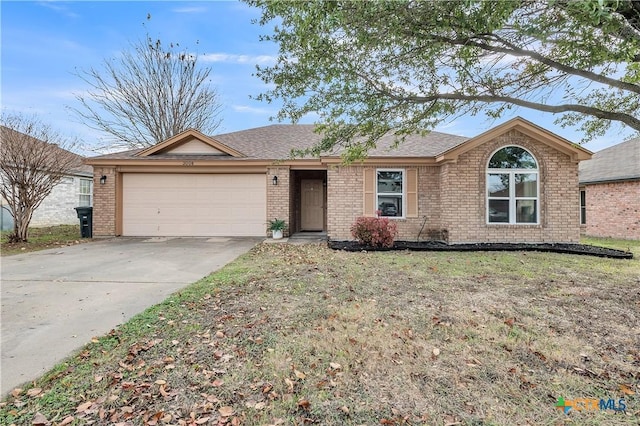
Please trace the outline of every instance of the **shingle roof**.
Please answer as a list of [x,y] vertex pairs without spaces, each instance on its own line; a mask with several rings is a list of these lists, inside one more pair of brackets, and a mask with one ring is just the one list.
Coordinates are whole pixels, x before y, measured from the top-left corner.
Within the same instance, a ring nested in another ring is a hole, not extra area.
[[[217,141],[246,155],[244,158],[237,158],[218,156],[195,155],[155,154],[144,158],[149,160],[190,159],[207,159],[240,161],[245,160],[283,160],[289,158],[292,149],[301,150],[312,147],[321,141],[322,136],[314,131],[315,125],[298,125],[276,124],[256,128],[212,136]],[[424,136],[416,135],[408,135],[398,147],[392,147],[395,137],[391,134],[383,136],[377,143],[377,147],[369,152],[369,157],[434,157],[464,142],[470,138],[436,132],[431,132]],[[126,151],[94,157],[91,159],[111,159],[115,160],[136,158],[141,149]],[[339,152],[325,155],[327,156],[339,156]]]
[[[321,141],[322,136],[314,131],[315,125],[287,125],[278,124],[213,136],[213,138],[251,157],[258,159],[284,159],[289,156],[292,149],[302,149],[309,148]],[[392,147],[395,138],[392,134],[388,134],[379,139],[376,147],[369,152],[369,157],[433,157],[467,140],[469,138],[436,132],[431,132],[424,136],[418,135],[408,135],[398,147]],[[327,156],[335,156],[340,154],[332,153]]]
[[584,161],[579,164],[579,179],[580,183],[586,183],[610,181],[640,179],[640,138],[636,138],[627,141],[599,151],[594,154],[591,160]]
[[[71,170],[72,174],[81,175],[91,176],[93,173],[93,167],[90,165],[84,163],[84,157],[72,152],[59,147],[58,145],[50,144],[53,149],[65,151],[74,158],[74,163],[77,165]],[[5,126],[0,126],[3,130],[3,131],[15,134],[19,134],[21,138],[22,137],[28,138],[39,144],[48,144],[48,143],[36,138]]]

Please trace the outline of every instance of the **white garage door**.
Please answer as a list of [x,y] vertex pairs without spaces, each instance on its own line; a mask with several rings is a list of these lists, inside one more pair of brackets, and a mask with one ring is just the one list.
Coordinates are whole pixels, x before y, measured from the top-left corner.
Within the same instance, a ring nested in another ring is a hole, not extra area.
[[123,175],[123,235],[128,236],[264,236],[266,231],[266,187],[264,174],[158,174],[128,173]]

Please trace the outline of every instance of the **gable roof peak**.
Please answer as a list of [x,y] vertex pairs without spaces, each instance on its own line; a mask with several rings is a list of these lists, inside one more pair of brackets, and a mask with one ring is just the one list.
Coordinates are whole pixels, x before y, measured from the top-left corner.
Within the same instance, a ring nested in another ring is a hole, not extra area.
[[164,141],[150,147],[146,148],[135,154],[136,157],[146,157],[163,153],[170,151],[170,150],[195,139],[209,146],[214,149],[230,156],[238,158],[247,156],[241,152],[234,149],[215,139],[204,134],[196,129],[190,128]]

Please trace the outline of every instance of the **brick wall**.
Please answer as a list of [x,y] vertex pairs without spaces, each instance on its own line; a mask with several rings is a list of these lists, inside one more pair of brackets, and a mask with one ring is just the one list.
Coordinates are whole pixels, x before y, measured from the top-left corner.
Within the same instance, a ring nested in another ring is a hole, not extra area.
[[[327,203],[328,207],[327,230],[328,238],[336,240],[352,240],[350,228],[358,217],[363,215],[364,205],[364,172],[364,168],[382,168],[397,169],[416,168],[416,166],[379,164],[375,166],[340,166],[330,167],[327,172]],[[441,229],[441,223],[439,203],[440,194],[439,187],[439,167],[418,167],[418,218],[390,219],[396,222],[398,231],[398,239],[405,240],[416,240],[420,234],[420,240],[430,238],[434,231]]]
[[[94,197],[93,208],[93,236],[96,237],[112,236],[116,235],[115,219],[116,217],[116,196],[115,198],[117,180],[121,176],[115,172],[115,168],[100,167],[94,169],[94,180],[93,193]],[[104,175],[108,178],[104,185],[100,185],[100,177]]]
[[[456,162],[430,167],[418,167],[418,201],[419,209],[417,218],[395,219],[399,232],[398,239],[405,240],[427,239],[442,239],[441,229],[447,231],[448,241],[453,243],[474,242],[578,242],[580,236],[579,213],[578,166],[569,156],[516,131],[511,131],[460,156]],[[539,162],[539,225],[487,225],[486,220],[486,167],[493,152],[506,145],[519,145],[529,150]],[[328,236],[332,239],[352,239],[350,228],[358,216],[363,215],[363,166],[337,166],[328,169]],[[407,168],[416,166],[379,164],[366,167],[381,168]]]
[[[569,156],[513,130],[497,138],[461,155],[456,162],[443,165],[441,172],[441,198],[443,227],[448,229],[450,242],[578,242],[580,234],[579,215],[578,166]],[[486,223],[486,168],[489,158],[495,150],[508,145],[518,145],[530,151],[538,161],[539,173],[539,225],[502,225]]]
[[592,236],[628,239],[640,239],[640,181],[627,181],[585,185],[586,203],[586,226],[584,230],[586,234]]
[[35,227],[68,224],[78,224],[79,220],[76,212],[74,208],[79,206],[80,177],[76,176],[70,176],[63,178],[62,182],[55,186],[52,191],[43,201],[34,214],[30,225]]
[[[269,221],[275,219],[284,219],[286,222],[286,227],[283,233],[285,237],[289,235],[289,227],[291,222],[289,205],[291,201],[290,194],[290,172],[289,167],[283,166],[267,167],[266,183],[267,187],[267,216],[265,219],[265,233]],[[272,180],[275,175],[278,179],[278,185],[273,185]],[[271,232],[266,233],[270,236]]]

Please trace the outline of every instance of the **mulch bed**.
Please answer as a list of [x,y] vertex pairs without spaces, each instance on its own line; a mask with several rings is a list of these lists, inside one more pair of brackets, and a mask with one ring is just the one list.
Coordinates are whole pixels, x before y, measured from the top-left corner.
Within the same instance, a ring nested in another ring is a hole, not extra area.
[[552,243],[530,244],[522,243],[518,244],[514,243],[486,243],[464,244],[449,244],[438,241],[422,241],[418,242],[406,241],[396,241],[392,247],[388,248],[375,247],[364,245],[356,241],[348,241],[332,240],[327,243],[330,248],[335,250],[356,251],[390,251],[399,250],[422,251],[455,251],[459,252],[468,251],[530,251],[549,252],[584,255],[622,259],[633,259],[633,253],[625,251],[595,246],[579,244],[564,244]]

